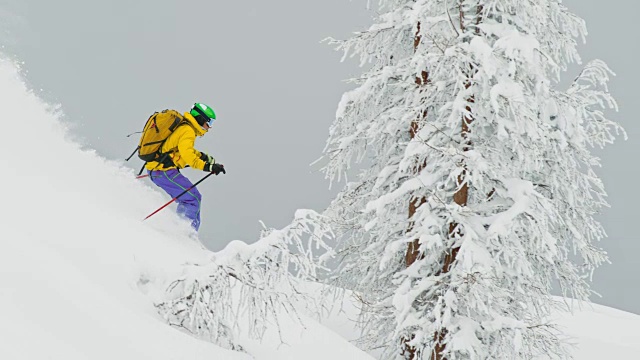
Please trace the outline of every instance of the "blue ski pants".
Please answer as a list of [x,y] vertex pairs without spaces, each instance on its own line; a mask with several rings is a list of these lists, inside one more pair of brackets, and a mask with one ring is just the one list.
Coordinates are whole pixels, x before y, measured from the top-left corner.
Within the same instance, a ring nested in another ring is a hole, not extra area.
[[[161,188],[173,198],[193,186],[190,180],[184,176],[176,169],[170,169],[165,171],[157,170],[148,172],[152,182]],[[195,187],[176,200],[178,204],[177,211],[179,215],[191,220],[192,227],[197,231],[200,226],[200,221],[201,195]]]

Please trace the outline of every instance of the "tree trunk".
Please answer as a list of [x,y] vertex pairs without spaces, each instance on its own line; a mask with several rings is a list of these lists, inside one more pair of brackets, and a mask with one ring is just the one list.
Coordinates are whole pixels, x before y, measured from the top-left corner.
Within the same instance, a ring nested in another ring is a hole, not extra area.
[[[468,138],[469,126],[473,121],[471,105],[476,101],[472,95],[467,101],[467,115],[463,116],[461,124],[461,137],[464,143],[463,151],[468,151],[471,147],[471,142]],[[460,206],[467,206],[469,189],[466,180],[467,170],[464,164],[460,164],[465,167],[457,180],[458,189],[453,197],[453,201]],[[444,353],[446,346],[444,342],[447,332],[446,328],[434,334],[434,349],[431,355],[432,360],[446,360]],[[419,240],[415,239],[408,247],[405,257],[405,266],[409,267],[420,258],[419,245]],[[459,247],[454,246],[445,255],[443,265],[440,274],[449,272],[458,255]],[[414,336],[403,339],[404,349],[403,355],[409,360],[417,360],[417,350],[408,343]],[[411,199],[409,207],[409,219],[413,218],[418,208],[426,202],[425,196]],[[426,121],[427,113],[426,109],[420,117],[412,122],[410,130],[410,136],[412,140],[416,137],[422,121]],[[454,242],[455,237],[461,233],[457,223],[450,223],[449,227],[448,236]],[[418,86],[424,86],[429,82],[428,73],[425,69],[415,81]],[[421,24],[418,22],[414,43],[414,51],[416,51],[421,42],[420,29]],[[471,88],[474,69],[472,65],[468,70],[468,79],[465,85],[466,89]],[[463,32],[465,28],[464,19],[464,12],[460,3],[459,7],[460,27]],[[482,5],[478,5],[476,9],[476,26],[481,22]],[[425,168],[426,162],[416,167],[416,174]],[[412,230],[414,222],[411,222],[408,231]],[[480,33],[477,27],[475,32]]]
[[[419,240],[415,238],[408,246],[405,256],[405,263],[406,267],[411,266],[414,262],[420,258],[419,245]],[[414,360],[416,357],[416,348],[412,346],[408,343],[414,336],[412,335],[407,338],[402,339],[403,345],[403,354],[406,359]],[[412,219],[418,208],[426,202],[426,197],[415,197],[410,200],[408,216],[410,220]],[[409,130],[411,140],[415,139],[420,128],[420,123],[426,120],[427,114],[427,109],[421,115],[421,116],[413,121]],[[427,70],[423,70],[419,76],[416,76],[415,83],[419,86],[424,86],[429,82]],[[421,38],[420,33],[421,25],[418,21],[416,33],[414,40],[414,51],[416,51],[421,42]],[[417,174],[425,168],[427,162],[424,162],[416,167],[415,172]],[[413,222],[410,222],[409,228],[406,230],[409,232],[413,229]]]
[[[464,144],[463,151],[469,151],[472,145],[470,138],[469,140],[470,125],[474,120],[472,113],[472,106],[475,102],[475,98],[472,96],[467,99],[467,104],[466,108],[467,114],[463,116],[461,126],[461,137]],[[466,164],[462,164],[464,169],[457,179],[457,184],[459,188],[454,195],[453,199],[456,204],[462,207],[467,205],[469,196],[469,187],[466,181],[467,171]],[[432,356],[432,360],[446,360],[444,353],[446,346],[444,341],[447,333],[447,329],[443,329],[434,335],[434,348]],[[460,247],[454,246],[445,256],[443,266],[439,274],[449,273],[456,259]],[[457,223],[449,223],[449,237],[454,244],[455,238],[461,234]],[[470,65],[467,71],[468,76],[465,85],[465,89],[469,89],[472,85],[472,79],[475,72],[473,65]],[[477,4],[476,11],[475,25],[480,24],[482,16],[483,5]],[[459,11],[461,32],[464,32],[465,28],[464,19],[464,10],[459,2]],[[479,35],[480,31],[476,26],[475,32]]]

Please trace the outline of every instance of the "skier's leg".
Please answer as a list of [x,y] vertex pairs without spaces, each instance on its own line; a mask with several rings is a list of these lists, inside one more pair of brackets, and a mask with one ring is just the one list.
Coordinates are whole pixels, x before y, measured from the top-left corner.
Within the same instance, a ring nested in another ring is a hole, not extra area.
[[[177,196],[184,191],[194,185],[176,169],[172,169],[167,171],[156,171],[150,172],[150,177],[153,182],[167,192],[172,198]],[[177,213],[191,220],[191,224],[194,229],[198,231],[200,224],[200,211],[201,195],[197,189],[198,188],[194,188],[176,200],[178,204]]]

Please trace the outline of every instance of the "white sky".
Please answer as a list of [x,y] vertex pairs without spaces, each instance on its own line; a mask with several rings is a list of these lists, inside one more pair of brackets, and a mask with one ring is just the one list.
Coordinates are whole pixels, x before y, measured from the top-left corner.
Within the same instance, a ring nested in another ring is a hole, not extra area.
[[[310,163],[320,157],[341,93],[350,88],[341,81],[359,73],[355,62],[339,63],[341,55],[319,41],[328,36],[341,38],[370,24],[364,0],[332,0],[309,2],[290,0],[267,2],[257,0],[209,2],[191,0],[173,1],[0,0],[0,41],[4,52],[23,60],[29,82],[47,99],[61,104],[74,133],[85,144],[107,158],[120,161],[131,153],[137,141],[123,137],[128,133],[139,130],[151,112],[169,107],[184,111],[197,100],[215,107],[219,119],[211,133],[197,141],[196,147],[212,155],[227,167],[229,173],[206,181],[200,189],[204,196],[202,240],[214,250],[234,239],[256,240],[261,219],[274,228],[288,224],[297,208],[324,209],[335,192],[327,190],[329,185]],[[594,289],[605,297],[598,302],[639,313],[640,307],[636,260],[640,247],[634,227],[640,195],[633,187],[638,174],[637,148],[640,124],[632,118],[639,76],[635,68],[640,46],[632,29],[640,3],[623,0],[610,0],[607,6],[596,0],[565,0],[566,5],[586,20],[591,33],[581,51],[585,61],[602,57],[618,75],[610,84],[622,110],[615,118],[628,130],[630,141],[621,141],[601,152],[604,166],[600,173],[609,191],[612,208],[600,216],[610,236],[602,245],[609,253],[613,263],[596,272]],[[68,167],[67,159],[49,158],[44,153],[42,159],[32,159],[34,166],[40,161],[52,161]],[[195,181],[205,173],[188,170],[184,173]],[[135,160],[130,166],[137,171],[142,163]],[[572,79],[578,72],[573,68],[565,79]],[[95,192],[103,190],[96,183]]]

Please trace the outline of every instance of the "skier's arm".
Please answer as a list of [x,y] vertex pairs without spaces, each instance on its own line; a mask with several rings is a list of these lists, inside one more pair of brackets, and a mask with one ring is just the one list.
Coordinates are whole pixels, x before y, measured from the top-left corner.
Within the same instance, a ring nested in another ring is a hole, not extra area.
[[178,151],[181,157],[187,165],[195,169],[202,170],[204,169],[205,163],[200,157],[201,153],[194,148],[195,138],[195,134],[191,132],[187,131],[180,139],[178,143]]

